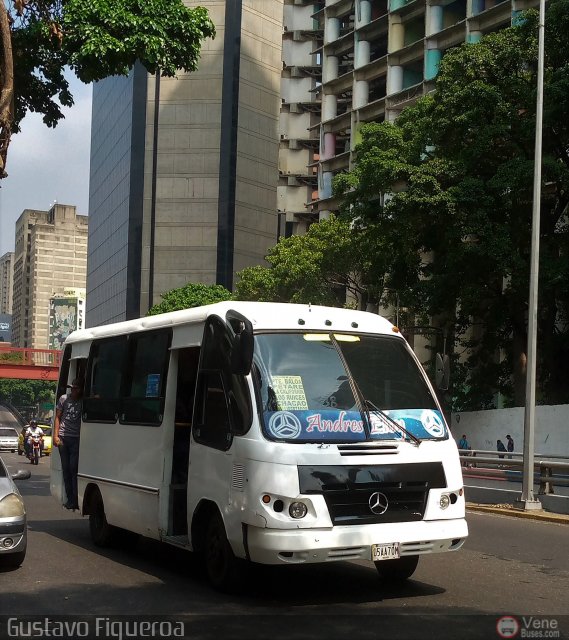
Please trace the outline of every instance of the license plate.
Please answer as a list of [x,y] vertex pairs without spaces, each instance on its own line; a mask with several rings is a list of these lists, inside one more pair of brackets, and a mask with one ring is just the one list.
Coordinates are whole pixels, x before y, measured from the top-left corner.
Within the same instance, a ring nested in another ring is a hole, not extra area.
[[387,544],[376,544],[372,545],[372,561],[379,561],[384,560],[395,559],[400,557],[399,547],[399,543],[391,543]]

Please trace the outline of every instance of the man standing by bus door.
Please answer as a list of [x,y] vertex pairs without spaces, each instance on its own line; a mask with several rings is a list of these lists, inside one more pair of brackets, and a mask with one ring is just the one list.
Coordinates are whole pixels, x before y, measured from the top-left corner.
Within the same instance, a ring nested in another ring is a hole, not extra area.
[[61,396],[57,404],[54,425],[54,445],[58,447],[61,459],[63,477],[67,500],[63,507],[74,510],[79,508],[78,503],[77,481],[82,404],[81,400],[83,385],[81,379],[74,379],[70,387],[70,392]]

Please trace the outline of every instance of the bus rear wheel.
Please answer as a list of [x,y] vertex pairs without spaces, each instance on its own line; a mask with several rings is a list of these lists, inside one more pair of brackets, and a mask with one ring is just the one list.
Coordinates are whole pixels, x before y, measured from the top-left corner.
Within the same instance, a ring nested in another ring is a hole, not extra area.
[[98,490],[93,497],[90,510],[89,521],[90,532],[93,543],[97,546],[102,547],[110,546],[116,540],[116,528],[109,524],[106,518],[103,501]]
[[378,561],[374,563],[380,577],[387,582],[391,582],[398,583],[403,582],[412,576],[418,566],[419,556],[415,555],[416,556],[405,556],[397,559]]
[[228,540],[222,518],[218,511],[211,515],[207,525],[206,536],[204,542],[204,552],[205,566],[208,578],[213,587],[224,592],[234,592],[237,588],[239,581],[239,568],[240,562],[235,556]]

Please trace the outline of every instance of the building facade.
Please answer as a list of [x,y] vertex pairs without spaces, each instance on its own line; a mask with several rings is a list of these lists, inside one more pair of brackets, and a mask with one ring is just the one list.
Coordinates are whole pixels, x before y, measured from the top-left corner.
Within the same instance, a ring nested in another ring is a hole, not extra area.
[[13,281],[14,261],[14,252],[9,252],[0,257],[0,314],[12,314]]
[[326,216],[338,207],[331,192],[335,174],[352,168],[361,125],[371,121],[393,120],[419,97],[433,90],[439,64],[446,51],[464,42],[477,42],[484,34],[512,25],[523,10],[537,6],[538,0],[285,0],[283,47],[283,99],[281,122],[279,208],[284,213],[293,231],[302,233],[308,223]]
[[283,0],[191,0],[185,4],[206,6],[217,29],[216,39],[204,41],[198,70],[190,74],[180,73],[174,78],[156,78],[137,65],[128,78],[110,78],[94,85],[91,156],[89,249],[87,283],[87,327],[141,316],[160,299],[161,293],[189,282],[216,283],[232,288],[235,273],[245,267],[262,263],[268,248],[275,243],[277,231],[278,124],[280,105],[282,26]]
[[49,211],[25,210],[17,220],[15,238],[12,337],[12,346],[42,349],[49,349],[49,314],[51,297],[70,288],[85,289],[87,255],[88,217],[77,214],[75,206],[60,204],[54,204]]

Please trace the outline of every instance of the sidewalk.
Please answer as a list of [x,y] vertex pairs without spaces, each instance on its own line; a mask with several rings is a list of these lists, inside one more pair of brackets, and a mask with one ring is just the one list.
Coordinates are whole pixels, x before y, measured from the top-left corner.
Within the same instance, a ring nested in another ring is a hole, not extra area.
[[467,502],[466,507],[468,512],[473,512],[490,513],[508,516],[525,519],[538,520],[545,522],[550,522],[560,524],[569,524],[569,515],[553,513],[546,511],[522,511],[514,508],[512,504],[480,504]]

